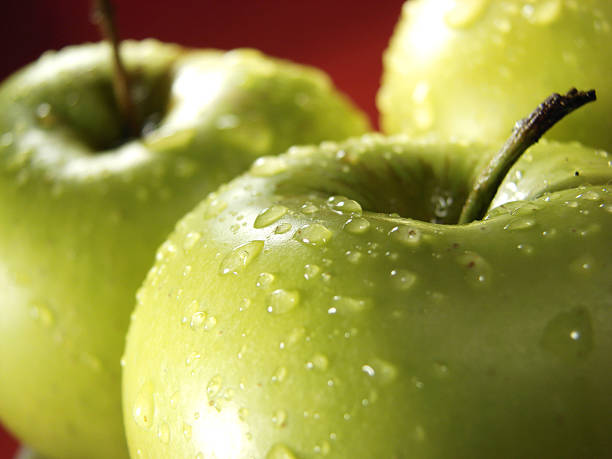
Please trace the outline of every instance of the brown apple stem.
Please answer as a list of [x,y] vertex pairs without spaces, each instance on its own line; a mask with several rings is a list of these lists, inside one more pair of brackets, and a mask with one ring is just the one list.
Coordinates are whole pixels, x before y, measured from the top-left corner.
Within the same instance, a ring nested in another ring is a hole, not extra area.
[[511,135],[502,147],[479,175],[463,207],[458,223],[463,224],[482,219],[486,212],[504,178],[523,152],[540,139],[543,134],[564,117],[576,109],[589,102],[596,100],[595,89],[584,92],[572,88],[566,95],[554,93],[544,101],[527,117],[517,122]]
[[111,46],[113,62],[113,83],[115,98],[126,127],[128,137],[137,137],[140,132],[130,88],[130,82],[120,55],[118,34],[115,20],[113,7],[110,0],[95,0],[93,12],[93,20],[98,26],[103,37]]

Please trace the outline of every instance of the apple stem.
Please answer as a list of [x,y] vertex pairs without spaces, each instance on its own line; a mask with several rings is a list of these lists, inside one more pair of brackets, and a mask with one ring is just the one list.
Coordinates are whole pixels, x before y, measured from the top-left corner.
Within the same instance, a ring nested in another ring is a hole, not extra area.
[[92,16],[94,21],[98,26],[103,37],[111,46],[113,61],[113,84],[116,101],[128,132],[127,133],[129,137],[137,137],[140,133],[139,123],[137,121],[134,105],[130,89],[130,82],[120,55],[118,34],[114,14],[114,10],[110,0],[95,0],[95,2]]
[[573,88],[564,95],[554,93],[544,101],[527,117],[517,122],[511,135],[497,153],[477,177],[474,185],[463,207],[458,223],[463,224],[478,220],[483,218],[500,185],[511,168],[525,151],[539,140],[543,134],[564,117],[576,109],[589,102],[596,100],[595,89],[584,92]]

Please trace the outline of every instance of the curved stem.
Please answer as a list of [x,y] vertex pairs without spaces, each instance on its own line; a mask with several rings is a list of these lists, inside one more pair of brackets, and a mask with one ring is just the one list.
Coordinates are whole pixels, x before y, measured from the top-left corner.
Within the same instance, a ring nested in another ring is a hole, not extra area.
[[543,134],[559,121],[574,110],[589,102],[596,100],[596,95],[594,90],[583,92],[574,88],[564,95],[554,93],[543,102],[527,117],[517,122],[511,135],[499,151],[480,173],[463,207],[458,223],[462,224],[481,219],[485,214],[499,187],[508,172],[525,150],[538,141]]
[[137,137],[140,130],[135,111],[130,89],[130,84],[129,79],[120,55],[118,34],[116,24],[114,17],[114,11],[110,0],[95,0],[93,12],[93,21],[97,24],[104,39],[111,45],[113,60],[113,84],[116,101],[128,131],[128,136]]

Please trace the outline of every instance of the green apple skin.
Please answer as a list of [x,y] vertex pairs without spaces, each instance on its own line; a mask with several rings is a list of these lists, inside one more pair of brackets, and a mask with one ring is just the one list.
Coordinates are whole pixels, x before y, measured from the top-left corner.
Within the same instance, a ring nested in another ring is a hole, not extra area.
[[319,142],[332,136],[339,140],[368,130],[366,118],[335,90],[326,76],[316,70],[266,57],[251,49],[226,52],[188,50],[151,41],[124,43],[122,50],[132,81],[137,110],[145,128],[142,138],[121,142],[122,122],[113,99],[110,52],[104,44],[76,46],[45,56],[4,82],[0,90],[0,245],[0,419],[20,440],[50,458],[127,458],[120,403],[120,360],[136,291],[154,259],[155,252],[179,218],[223,182],[243,171],[259,156],[280,153],[295,143]]
[[286,155],[258,159],[249,172],[220,188],[180,221],[171,237],[163,244],[140,292],[128,334],[123,377],[124,419],[132,458],[204,457],[243,458],[377,458],[606,457],[611,449],[612,409],[610,356],[612,352],[612,194],[607,187],[612,177],[609,154],[574,144],[542,142],[525,153],[507,175],[485,220],[463,225],[454,225],[477,171],[494,150],[484,146],[368,136],[341,143],[325,143],[318,147],[294,147]]
[[383,79],[377,102],[381,115],[381,128],[388,134],[404,132],[414,136],[437,136],[443,139],[470,139],[487,143],[508,137],[513,123],[538,104],[542,94],[563,93],[573,87],[597,89],[598,102],[565,119],[547,133],[548,138],[566,141],[577,140],[584,144],[612,151],[612,138],[608,122],[612,114],[612,46],[612,2],[597,0],[576,1],[572,0],[533,1],[525,0],[481,0],[467,1],[439,0],[412,0],[404,5],[403,12],[384,57]]

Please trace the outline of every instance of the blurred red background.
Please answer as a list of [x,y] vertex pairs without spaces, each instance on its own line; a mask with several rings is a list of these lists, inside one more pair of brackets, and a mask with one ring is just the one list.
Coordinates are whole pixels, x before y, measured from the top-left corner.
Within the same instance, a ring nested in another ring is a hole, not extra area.
[[[271,55],[319,67],[329,73],[337,86],[368,114],[376,127],[378,115],[375,106],[375,95],[378,88],[382,69],[381,58],[400,13],[404,0],[385,0],[377,2],[362,0],[312,0],[305,2],[278,0],[249,1],[239,0],[210,1],[196,0],[133,0],[122,2],[115,0],[117,22],[121,37],[139,39],[151,37],[188,46],[227,49],[239,47],[255,47]],[[0,80],[36,58],[47,49],[58,49],[66,45],[98,40],[97,30],[89,20],[91,2],[86,0],[3,0],[3,24],[0,30]],[[11,459],[18,444],[0,427],[0,459]]]

